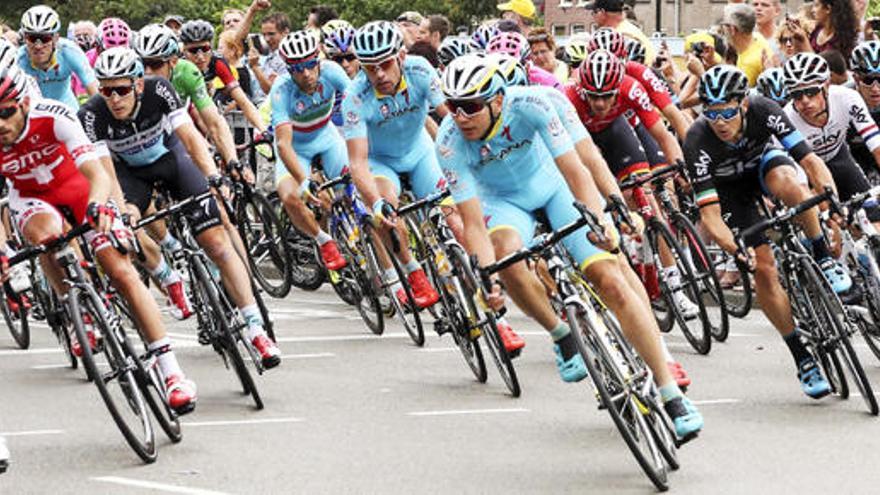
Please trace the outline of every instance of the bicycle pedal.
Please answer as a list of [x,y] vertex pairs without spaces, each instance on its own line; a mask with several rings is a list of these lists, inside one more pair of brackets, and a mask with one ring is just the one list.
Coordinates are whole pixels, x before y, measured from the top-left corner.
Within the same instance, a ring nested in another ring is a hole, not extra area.
[[449,325],[443,320],[436,320],[433,325],[435,331],[439,337],[447,333],[450,333],[451,329]]
[[471,341],[475,341],[481,337],[483,335],[481,329],[478,327],[474,327],[476,328],[472,328],[469,332],[469,336],[471,340]]
[[522,348],[520,348],[513,351],[508,351],[508,355],[511,360],[512,360],[519,357],[520,356],[522,352]]
[[198,340],[199,344],[204,345],[208,345],[212,343],[212,339],[209,331],[203,330],[202,330],[198,332]]

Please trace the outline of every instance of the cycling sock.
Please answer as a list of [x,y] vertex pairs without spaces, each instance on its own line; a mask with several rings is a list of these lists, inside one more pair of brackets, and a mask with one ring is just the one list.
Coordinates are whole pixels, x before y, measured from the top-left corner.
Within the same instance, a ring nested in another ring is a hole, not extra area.
[[182,248],[182,244],[167,230],[165,237],[159,242],[161,247],[172,252],[176,251]]
[[421,269],[421,265],[420,264],[417,260],[413,259],[411,259],[405,266],[405,270],[407,274],[408,275],[412,273]]
[[683,394],[680,389],[676,383],[672,382],[672,383],[659,387],[659,391],[663,404],[679,397],[683,397]]
[[252,339],[263,332],[263,326],[264,324],[262,316],[257,305],[255,303],[247,306],[240,308],[241,313],[248,327],[249,339]]
[[166,336],[147,345],[149,351],[160,351],[157,357],[158,363],[164,377],[172,375],[184,375],[175,356],[171,348],[171,339]]
[[550,334],[554,342],[559,346],[562,358],[566,362],[578,353],[577,344],[574,339],[574,335],[572,334],[569,326],[565,322],[560,321],[555,328],[551,330]]
[[320,229],[315,237],[315,241],[317,242],[320,247],[329,242],[333,240],[331,236],[321,229]]
[[151,270],[151,275],[157,279],[162,287],[166,287],[179,281],[180,281],[180,277],[178,273],[168,265],[164,258],[160,258],[158,266]]
[[820,236],[814,239],[810,239],[811,247],[812,245],[813,256],[815,260],[822,260],[830,256],[824,235],[820,235]]
[[659,339],[662,352],[664,356],[664,360],[668,363],[672,363],[676,362],[669,350],[666,342],[664,337],[661,335]]
[[812,357],[795,329],[791,334],[783,337],[783,338],[789,349],[794,359],[796,366],[799,366],[806,359],[812,359]]
[[397,274],[396,270],[392,267],[385,270],[384,270],[383,274],[383,278],[386,282],[390,282],[397,279]]

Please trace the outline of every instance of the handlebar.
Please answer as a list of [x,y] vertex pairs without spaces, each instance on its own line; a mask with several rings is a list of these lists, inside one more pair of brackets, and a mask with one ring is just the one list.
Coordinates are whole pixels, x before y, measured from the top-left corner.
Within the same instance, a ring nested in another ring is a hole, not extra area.
[[210,190],[176,203],[166,208],[141,219],[133,228],[133,230],[139,229],[149,224],[174,214],[183,209],[188,207],[194,203],[197,203],[213,196],[213,192]]
[[451,195],[451,191],[448,189],[444,189],[440,191],[427,196],[417,201],[408,204],[399,208],[398,211],[398,215],[403,215],[412,211],[415,211],[427,206],[432,206],[442,201]]
[[43,244],[35,246],[29,246],[21,250],[9,259],[9,266],[25,261],[37,256],[57,249],[68,243],[75,238],[88,232],[93,229],[90,224],[84,223],[72,229],[62,236],[55,238]]
[[670,165],[653,170],[651,173],[629,178],[618,185],[622,191],[623,191],[637,187],[650,182],[660,181],[678,173],[682,170],[682,166],[679,162],[674,164]]

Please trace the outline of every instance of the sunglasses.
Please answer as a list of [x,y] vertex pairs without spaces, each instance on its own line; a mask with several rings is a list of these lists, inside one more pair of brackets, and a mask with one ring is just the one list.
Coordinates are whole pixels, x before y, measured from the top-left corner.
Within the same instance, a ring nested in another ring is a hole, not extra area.
[[880,75],[866,75],[858,77],[860,84],[867,86],[872,86],[880,82]]
[[539,34],[541,35],[536,35],[528,37],[527,40],[530,44],[533,43],[546,42],[550,39],[548,34]]
[[792,44],[796,42],[803,42],[805,38],[801,35],[796,35],[792,36],[781,36],[779,39],[779,44],[782,45]]
[[196,55],[208,52],[210,52],[212,49],[210,44],[205,44],[203,45],[191,46],[185,49],[187,52],[193,55]]
[[613,90],[605,92],[593,92],[582,89],[579,89],[579,92],[582,99],[590,98],[591,99],[606,99],[616,97],[618,92],[617,90]]
[[19,106],[18,104],[7,107],[0,108],[0,120],[5,120],[10,118],[18,112]]
[[352,53],[347,53],[349,54],[339,55],[335,56],[331,58],[331,60],[337,63],[342,63],[343,61],[347,62],[351,62],[357,59],[356,55]]
[[311,70],[318,66],[320,62],[316,57],[311,59],[303,62],[291,64],[287,64],[287,68],[290,73],[301,73],[307,70]]
[[822,88],[818,86],[811,87],[797,89],[793,89],[788,92],[792,101],[797,101],[805,96],[809,98],[815,97],[817,95],[822,91]]
[[720,119],[725,121],[729,121],[735,118],[739,113],[739,107],[728,108],[719,110],[715,110],[709,109],[704,110],[703,115],[710,121],[714,122]]
[[135,85],[134,84],[127,86],[103,86],[99,87],[99,91],[102,96],[106,98],[110,98],[114,95],[121,97],[125,97],[134,91]]
[[393,57],[375,64],[363,64],[363,68],[368,72],[374,72],[380,68],[384,71],[389,71],[396,59]]
[[53,41],[55,35],[49,34],[40,34],[26,33],[25,36],[26,41],[33,44],[39,43],[43,44],[47,44]]
[[488,104],[488,102],[481,100],[447,100],[446,103],[449,110],[452,114],[469,118],[481,112]]
[[166,61],[161,59],[143,59],[143,63],[146,68],[153,70],[159,69],[165,65]]

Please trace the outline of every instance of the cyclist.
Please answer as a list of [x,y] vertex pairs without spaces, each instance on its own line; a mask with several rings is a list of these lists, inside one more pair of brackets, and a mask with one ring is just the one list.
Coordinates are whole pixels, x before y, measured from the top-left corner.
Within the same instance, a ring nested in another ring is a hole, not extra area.
[[[868,41],[860,44],[854,49],[851,58],[851,69],[856,83],[856,87],[865,103],[875,123],[880,125],[880,41]],[[876,172],[874,156],[866,147],[862,138],[851,130],[851,150],[857,161],[865,171]]]
[[[323,53],[329,59],[341,66],[349,79],[354,79],[360,71],[360,64],[353,50],[353,41],[356,30],[346,21],[336,19],[330,21],[321,28]],[[344,90],[335,95],[335,100],[331,120],[336,127],[340,129],[344,121],[341,108]]]
[[529,58],[531,51],[530,45],[526,37],[517,32],[500,32],[491,38],[486,48],[486,53],[505,53],[515,57],[523,64],[527,71],[527,74],[530,84],[536,85],[549,86],[561,91],[563,87],[557,78],[551,73],[535,65]]
[[759,94],[776,102],[780,107],[784,107],[788,103],[789,99],[788,89],[785,84],[784,77],[784,70],[780,67],[773,67],[765,70],[759,75],[755,89]]
[[[699,96],[704,107],[703,115],[692,126],[685,140],[684,149],[704,227],[721,248],[732,254],[738,251],[732,228],[746,229],[762,219],[757,201],[772,195],[788,205],[795,205],[810,197],[810,193],[797,177],[795,161],[801,165],[815,188],[834,187],[833,178],[822,160],[816,155],[779,106],[765,97],[748,93],[748,79],[742,71],[732,65],[717,65],[707,70],[700,80]],[[766,315],[785,341],[794,359],[803,391],[812,398],[820,398],[830,393],[830,387],[796,331],[789,299],[778,278],[773,251],[766,236],[762,233],[745,239],[748,253],[738,255],[742,262],[754,260],[756,294]],[[836,291],[845,290],[852,284],[845,272],[830,256],[815,209],[802,214],[799,220],[808,238],[812,252]],[[721,216],[729,213],[728,221]]]
[[93,72],[83,52],[73,41],[59,37],[61,22],[56,11],[46,5],[38,5],[27,10],[23,15],[21,21],[21,30],[26,44],[18,50],[18,63],[22,69],[36,80],[44,97],[57,100],[73,108],[78,108],[79,104],[72,90],[71,74],[75,74],[84,85],[88,94],[93,96],[97,91],[97,83]]
[[437,55],[440,63],[441,68],[445,68],[452,60],[460,56],[470,53],[478,52],[480,49],[477,45],[471,38],[460,36],[447,36],[441,43],[437,51]]
[[213,51],[212,46],[214,35],[214,29],[211,24],[203,20],[187,21],[180,30],[180,40],[183,44],[183,52],[185,57],[199,68],[203,75],[205,82],[209,85],[214,84],[214,79],[218,79],[222,89],[237,105],[249,123],[262,134],[268,129],[263,122],[257,109],[247,96],[240,86],[235,69],[231,67],[227,61]]
[[276,144],[280,160],[276,161],[275,182],[279,196],[293,224],[301,231],[314,239],[319,246],[320,254],[328,270],[340,270],[347,264],[332,237],[320,227],[313,213],[305,203],[309,202],[320,204],[313,194],[311,175],[311,163],[317,157],[321,158],[326,177],[331,179],[341,175],[348,159],[345,141],[330,121],[338,94],[343,94],[349,80],[344,70],[334,62],[319,59],[317,38],[305,30],[289,33],[279,45],[279,53],[287,64],[288,73],[275,78],[269,95],[272,107],[272,125],[276,134]]
[[[27,92],[25,74],[17,67],[8,66],[0,70],[0,138],[3,176],[12,183],[9,194],[9,206],[12,218],[28,242],[37,245],[61,235],[65,219],[75,226],[87,221],[96,229],[85,236],[104,272],[131,308],[149,349],[157,352],[161,371],[168,389],[169,405],[181,414],[191,411],[196,404],[196,388],[194,383],[186,378],[178,363],[162,324],[158,307],[127,258],[111,246],[109,232],[123,240],[127,234],[110,198],[121,199],[114,181],[102,164],[72,109],[56,101],[30,96]],[[40,260],[44,271],[57,293],[65,292],[60,267],[51,255],[43,255]],[[71,331],[71,348],[75,355],[82,356],[82,345]],[[98,336],[89,330],[87,346],[95,347]],[[9,266],[0,266],[0,271],[5,272]]]
[[[784,81],[791,100],[784,108],[785,113],[813,150],[825,163],[832,175],[841,199],[846,200],[853,195],[871,189],[867,178],[852,156],[846,141],[848,129],[853,128],[873,155],[876,167],[880,167],[880,131],[871,117],[865,104],[857,91],[837,85],[831,85],[829,67],[824,57],[811,53],[798,53],[787,60],[784,66]],[[880,210],[875,206],[866,209],[869,218],[875,222],[880,221]]]
[[[177,96],[171,83],[161,78],[143,76],[143,69],[137,54],[129,48],[118,47],[102,52],[96,64],[96,73],[101,85],[101,96],[90,99],[78,114],[87,134],[95,144],[98,156],[108,168],[114,165],[125,199],[135,211],[142,214],[151,202],[154,185],[162,184],[169,189],[174,199],[180,200],[204,193],[211,186],[220,190],[222,181],[204,141],[198,133]],[[261,314],[255,302],[248,273],[243,261],[236,253],[227,234],[217,205],[212,197],[205,202],[187,211],[194,236],[220,270],[224,284],[247,324],[247,337],[259,352],[264,366],[271,368],[281,363],[280,351],[265,333]],[[179,161],[167,145],[172,133],[179,139],[192,159]]]
[[[518,249],[533,238],[536,211],[543,210],[553,228],[558,228],[580,217],[573,205],[575,197],[601,216],[601,199],[592,178],[577,156],[570,138],[552,103],[540,93],[521,87],[506,87],[493,59],[468,54],[453,61],[444,73],[443,88],[451,114],[442,122],[437,141],[436,151],[464,223],[464,242],[468,252],[476,254],[483,267]],[[659,330],[647,305],[635,303],[640,298],[625,281],[614,256],[587,241],[585,227],[562,241],[606,303],[619,319],[627,337],[654,372],[666,410],[673,419],[677,434],[682,438],[693,437],[702,427],[702,416],[682,393],[665,365],[658,339]],[[577,349],[576,337],[554,311],[540,284],[523,262],[501,272],[500,279],[516,304],[549,332],[553,340],[557,366],[562,380],[568,382],[580,381],[587,376],[586,366]],[[496,309],[504,303],[497,276],[487,301]],[[609,241],[605,247],[613,247],[614,241]]]
[[[565,91],[568,98],[576,108],[581,119],[605,157],[612,172],[619,181],[625,181],[630,175],[648,173],[651,161],[647,155],[637,134],[625,115],[630,111],[648,131],[649,137],[658,143],[663,153],[663,163],[667,157],[676,162],[681,160],[682,154],[677,140],[666,128],[659,114],[654,107],[646,89],[637,80],[626,74],[623,62],[608,50],[597,49],[589,54],[574,76],[574,83],[566,86]],[[664,242],[660,247],[661,260],[671,285],[678,286],[677,281],[681,275],[667,247]],[[681,290],[672,294],[676,305],[684,316],[689,318],[698,315],[699,309]],[[655,211],[660,210],[651,194],[650,200]]]
[[[442,174],[433,151],[433,143],[425,128],[429,109],[434,107],[441,116],[446,114],[436,72],[423,58],[414,56],[407,57],[403,48],[403,35],[394,24],[386,21],[375,21],[362,26],[355,35],[354,50],[363,70],[349,85],[343,100],[343,134],[346,140],[352,179],[367,205],[371,205],[374,217],[384,219],[387,206],[396,207],[401,189],[399,174],[409,174],[414,194],[421,199],[444,185]],[[429,282],[419,263],[406,246],[401,246],[400,258],[405,267],[416,305],[422,309],[437,302],[439,295]],[[386,266],[384,277],[389,281],[397,278],[394,269]],[[402,288],[394,288],[395,295],[402,300],[404,296]]]

